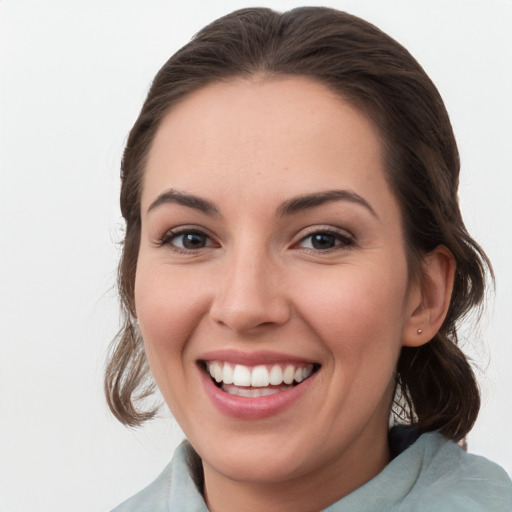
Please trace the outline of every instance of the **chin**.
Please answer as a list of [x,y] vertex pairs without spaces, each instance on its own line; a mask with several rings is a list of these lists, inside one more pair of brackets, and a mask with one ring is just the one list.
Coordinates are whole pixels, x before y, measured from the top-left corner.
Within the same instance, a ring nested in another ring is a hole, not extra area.
[[216,472],[231,480],[255,484],[265,484],[282,482],[300,476],[302,472],[307,473],[304,460],[299,460],[297,452],[291,454],[282,450],[277,453],[274,449],[266,450],[261,447],[256,446],[243,450],[226,450],[222,453],[207,454],[202,463],[209,466]]

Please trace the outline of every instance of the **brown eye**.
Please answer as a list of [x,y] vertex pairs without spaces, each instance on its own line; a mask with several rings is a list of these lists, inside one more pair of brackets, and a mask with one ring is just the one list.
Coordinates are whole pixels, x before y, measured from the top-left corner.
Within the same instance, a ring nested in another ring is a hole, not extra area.
[[320,251],[324,251],[336,248],[342,248],[348,246],[353,245],[353,240],[347,236],[342,235],[338,233],[320,231],[311,234],[303,238],[300,243],[300,247],[312,250]]
[[321,250],[322,249],[327,249],[331,248],[335,246],[337,241],[335,236],[331,234],[323,233],[320,233],[312,235],[311,240],[311,244],[313,248]]
[[186,249],[196,249],[201,248],[206,246],[207,242],[207,237],[205,234],[197,232],[192,232],[190,233],[182,234],[177,238],[181,238],[181,245]]
[[162,245],[170,245],[178,249],[185,250],[198,250],[212,245],[212,242],[209,236],[200,231],[194,230],[186,230],[188,231],[175,232],[171,232],[166,235],[162,241]]

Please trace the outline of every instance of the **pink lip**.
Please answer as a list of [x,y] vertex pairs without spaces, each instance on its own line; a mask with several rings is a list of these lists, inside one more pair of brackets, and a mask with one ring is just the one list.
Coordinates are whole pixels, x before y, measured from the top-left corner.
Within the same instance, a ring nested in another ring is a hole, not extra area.
[[208,352],[200,356],[197,360],[208,361],[219,361],[228,362],[234,364],[240,364],[248,366],[255,366],[261,364],[282,364],[286,363],[297,364],[313,364],[314,361],[287,354],[275,352],[268,352],[264,351],[247,353],[245,352],[230,350],[217,350]]
[[[198,366],[199,371],[205,391],[215,407],[223,414],[233,418],[245,420],[255,420],[268,418],[277,415],[290,407],[303,396],[314,382],[317,373],[315,373],[301,383],[287,390],[272,395],[252,398],[230,395],[215,385],[209,375],[202,369]],[[226,361],[225,358],[219,357],[218,359]]]

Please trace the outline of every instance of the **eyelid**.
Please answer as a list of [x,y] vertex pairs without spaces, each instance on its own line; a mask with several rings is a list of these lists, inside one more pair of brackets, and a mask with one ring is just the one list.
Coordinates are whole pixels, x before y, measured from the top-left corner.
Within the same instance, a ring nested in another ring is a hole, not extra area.
[[[158,237],[156,243],[157,247],[162,247],[167,246],[172,250],[179,253],[193,253],[210,247],[219,245],[216,241],[214,236],[206,229],[202,227],[194,225],[182,225],[184,226],[179,226],[166,230],[162,236]],[[201,247],[196,249],[185,249],[172,244],[173,240],[181,235],[189,234],[187,233],[194,233],[203,235],[212,243],[208,243],[205,247]]]
[[[356,240],[353,234],[348,231],[349,230],[327,225],[316,225],[305,228],[297,236],[298,240],[293,243],[293,248],[296,248],[311,251],[317,253],[325,253],[332,251],[350,248],[355,245]],[[334,236],[341,240],[341,243],[336,244],[334,247],[322,250],[323,249],[315,249],[300,247],[300,244],[315,234],[326,234]]]
[[[336,250],[347,249],[355,245],[356,240],[353,234],[347,230],[329,225],[313,225],[302,229],[296,236],[291,248],[300,249],[317,253],[325,253]],[[201,226],[193,225],[184,225],[174,227],[165,231],[155,242],[156,247],[168,246],[172,250],[179,253],[192,253],[216,246],[220,246],[215,237],[209,230]],[[196,249],[185,249],[172,244],[173,239],[188,233],[195,233],[203,235],[207,238],[208,242],[204,247],[200,247]],[[339,242],[335,246],[325,249],[320,249],[301,247],[300,246],[304,241],[315,234],[326,234],[331,235],[337,238]]]

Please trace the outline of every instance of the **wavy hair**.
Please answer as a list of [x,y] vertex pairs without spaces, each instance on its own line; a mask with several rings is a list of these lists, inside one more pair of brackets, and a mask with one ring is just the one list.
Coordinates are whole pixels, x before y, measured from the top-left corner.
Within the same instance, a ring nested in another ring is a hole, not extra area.
[[133,427],[154,416],[156,409],[144,410],[140,405],[154,390],[138,328],[135,324],[134,286],[141,227],[140,210],[141,182],[149,149],[162,120],[175,105],[192,92],[211,83],[256,75],[308,77],[327,86],[370,118],[378,128],[384,144],[387,178],[401,207],[410,273],[420,273],[422,258],[438,245],[445,245],[452,252],[456,265],[455,279],[450,307],[442,327],[430,342],[418,348],[403,347],[396,370],[395,413],[405,422],[414,425],[419,433],[436,430],[456,441],[464,437],[474,424],[480,407],[479,392],[471,366],[457,344],[457,323],[483,301],[487,274],[493,271],[484,252],[467,232],[460,213],[457,196],[460,164],[457,147],[448,115],[438,91],[423,69],[404,47],[370,23],[349,14],[328,8],[304,7],[281,13],[264,8],[242,9],[218,19],[200,31],[194,38],[167,61],[155,77],[139,116],[129,134],[121,165],[121,209],[126,225],[124,244],[118,274],[123,324],[111,347],[105,378],[105,389],[110,410],[122,422]]

